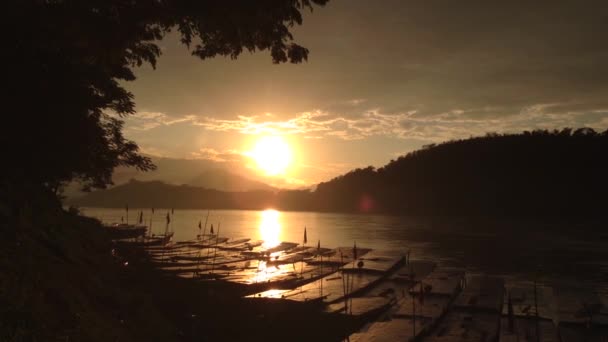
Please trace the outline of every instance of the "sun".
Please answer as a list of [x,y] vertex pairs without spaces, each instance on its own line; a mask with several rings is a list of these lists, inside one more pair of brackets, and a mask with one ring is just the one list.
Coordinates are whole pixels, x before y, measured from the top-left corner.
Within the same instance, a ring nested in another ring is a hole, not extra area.
[[263,136],[257,140],[252,150],[249,154],[257,164],[258,168],[265,172],[267,175],[274,176],[281,174],[284,174],[292,161],[292,151],[289,145],[282,136]]

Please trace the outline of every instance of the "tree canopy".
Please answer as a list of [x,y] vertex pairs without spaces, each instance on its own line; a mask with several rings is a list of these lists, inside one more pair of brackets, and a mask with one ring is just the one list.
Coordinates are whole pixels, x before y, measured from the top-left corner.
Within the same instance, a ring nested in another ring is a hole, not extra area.
[[268,50],[274,63],[298,63],[307,59],[309,50],[295,43],[290,30],[296,25],[302,24],[302,12],[324,4],[329,0],[241,0],[219,1],[145,0],[10,0],[5,6],[9,31],[5,39],[9,42],[5,50],[7,71],[6,76],[8,106],[0,133],[5,167],[1,171],[3,184],[28,184],[54,190],[64,182],[80,179],[86,188],[103,188],[110,184],[113,169],[118,166],[132,166],[144,171],[155,168],[150,159],[140,154],[136,143],[125,138],[122,133],[123,117],[135,112],[134,97],[120,83],[135,80],[133,69],[146,63],[154,66],[162,51],[156,43],[171,31],[176,31],[194,56],[203,59],[219,56],[236,58],[244,51]]
[[608,145],[608,131],[597,132],[590,128],[566,129],[552,131],[544,130],[527,131],[517,134],[502,134],[490,133],[485,136],[430,145],[401,157],[380,168],[358,169],[318,185],[316,192],[316,203],[320,206],[342,211],[387,212],[405,214],[451,214],[516,215],[596,215],[604,212],[604,201],[608,186],[604,179],[608,171],[608,162],[604,155]]

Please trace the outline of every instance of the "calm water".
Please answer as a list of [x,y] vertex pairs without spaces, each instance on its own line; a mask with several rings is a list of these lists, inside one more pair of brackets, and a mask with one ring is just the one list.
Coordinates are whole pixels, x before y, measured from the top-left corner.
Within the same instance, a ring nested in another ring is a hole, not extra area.
[[[235,238],[246,237],[276,243],[281,241],[302,242],[305,226],[309,245],[316,245],[319,240],[323,247],[353,246],[354,241],[360,246],[382,249],[410,251],[412,258],[434,260],[440,264],[464,267],[473,272],[482,272],[504,276],[511,282],[530,280],[538,273],[538,280],[552,285],[556,283],[575,284],[591,287],[605,295],[608,291],[608,235],[605,223],[553,222],[524,220],[470,219],[434,219],[430,218],[303,212],[216,210],[209,213],[207,231],[212,223],[216,232],[220,228],[220,235]],[[204,226],[207,210],[175,210],[169,229],[175,232],[175,240],[194,239],[199,232],[198,225],[200,220]],[[121,209],[83,208],[83,213],[108,223],[126,221],[126,211]],[[150,209],[143,209],[144,223],[148,226],[152,218],[152,231],[157,234],[165,231],[167,209],[156,209],[153,216]],[[129,212],[129,222],[134,224],[141,209],[132,208]]]

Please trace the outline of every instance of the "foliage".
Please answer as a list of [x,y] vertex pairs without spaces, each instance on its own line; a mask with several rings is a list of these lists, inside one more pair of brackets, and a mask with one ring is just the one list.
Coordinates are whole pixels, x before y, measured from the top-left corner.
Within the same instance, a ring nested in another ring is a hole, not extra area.
[[[0,341],[132,341],[173,340],[176,328],[166,311],[146,289],[132,279],[127,280],[121,260],[112,256],[110,250],[114,248],[97,220],[76,215],[45,211],[44,208],[28,215],[22,215],[18,221],[13,217],[6,221],[0,221],[0,229],[3,233],[0,246]],[[146,279],[144,274],[131,270],[132,276]]]
[[572,215],[599,214],[603,212],[605,195],[608,189],[605,177],[608,172],[608,162],[604,156],[608,146],[608,130],[600,134],[589,128],[573,129],[567,128],[559,131],[535,130],[518,134],[489,134],[485,136],[431,145],[403,156],[376,170],[369,168],[356,170],[319,185],[316,192],[324,207],[350,211],[362,211],[361,200],[369,202],[366,209],[379,212],[432,214],[467,214],[532,215],[559,214],[563,216]]
[[199,1],[159,0],[45,0],[10,0],[4,7],[8,15],[7,26],[13,29],[6,37],[5,58],[9,67],[5,75],[8,104],[0,134],[0,143],[7,165],[1,172],[3,186],[9,183],[31,183],[55,191],[65,182],[77,179],[83,181],[85,188],[103,188],[110,184],[113,169],[118,166],[133,166],[143,171],[155,168],[150,159],[139,154],[137,145],[123,137],[121,118],[135,112],[134,96],[124,89],[121,82],[135,80],[134,68],[147,63],[154,66],[162,51],[156,43],[174,29],[194,56],[203,59],[219,56],[237,57],[244,51],[269,50],[275,63],[287,62],[298,63],[307,59],[308,50],[294,42],[289,29],[302,23],[301,11],[325,4],[329,0]]

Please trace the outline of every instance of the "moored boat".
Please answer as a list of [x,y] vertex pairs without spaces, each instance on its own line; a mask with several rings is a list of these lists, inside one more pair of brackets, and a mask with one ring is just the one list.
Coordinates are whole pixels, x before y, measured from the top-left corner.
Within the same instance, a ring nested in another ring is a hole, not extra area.
[[111,239],[121,239],[134,238],[145,235],[147,230],[147,226],[143,225],[125,224],[124,223],[120,224],[114,223],[116,224],[104,225],[105,230],[109,235]]

